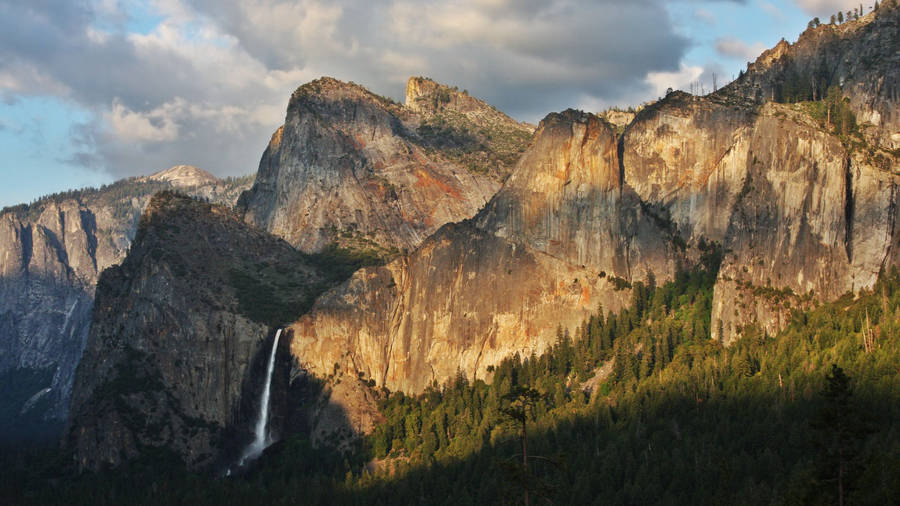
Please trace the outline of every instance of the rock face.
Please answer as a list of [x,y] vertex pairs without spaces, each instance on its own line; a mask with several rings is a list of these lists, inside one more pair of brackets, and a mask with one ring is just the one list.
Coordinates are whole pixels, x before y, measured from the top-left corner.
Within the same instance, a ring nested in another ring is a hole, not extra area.
[[722,243],[725,239],[733,206],[745,178],[750,134],[756,114],[755,108],[735,107],[719,102],[714,97],[702,99],[680,92],[667,95],[665,100],[643,110],[625,131],[623,141],[623,167],[626,184],[666,222],[692,243],[702,237]]
[[[72,400],[72,418],[66,441],[82,467],[116,464],[154,446],[169,449],[193,466],[204,466],[223,456],[222,447],[246,426],[245,397],[260,374],[251,371],[261,340],[273,330],[257,325],[261,321],[273,325],[299,315],[312,304],[312,296],[335,284],[334,267],[324,255],[305,256],[282,243],[264,255],[253,245],[263,240],[251,225],[263,225],[312,253],[331,245],[385,251],[414,246],[441,224],[473,215],[495,191],[509,157],[519,154],[534,128],[518,124],[482,102],[429,81],[411,80],[417,98],[437,96],[435,109],[414,111],[372,94],[358,86],[324,78],[299,88],[291,100],[285,125],[276,132],[262,159],[256,185],[241,198],[240,207],[248,224],[242,228],[219,214],[196,210],[197,203],[156,199],[142,221],[142,228],[124,264],[103,273],[92,328]],[[292,418],[298,409],[315,442],[348,440],[370,429],[378,415],[371,390],[358,379],[329,383],[320,394],[300,393],[312,407],[284,406],[283,398],[274,419]],[[185,185],[205,180],[204,173],[182,165],[147,178]],[[446,142],[425,119],[438,123],[451,112],[464,120],[441,128],[456,129],[452,146],[433,144]],[[267,283],[277,285],[293,303],[270,312],[272,294],[260,290]],[[272,270],[294,277],[308,270],[309,277],[286,284],[269,279]],[[479,155],[495,165],[461,167],[460,159],[478,160]],[[296,269],[290,264],[292,258],[307,262]],[[286,392],[286,382],[276,383],[275,391]],[[413,83],[429,84],[427,91]],[[192,192],[205,199],[210,193]]]
[[729,342],[738,337],[746,324],[758,324],[772,335],[787,323],[791,309],[815,296],[828,301],[848,292],[872,286],[881,270],[895,265],[897,177],[888,170],[897,164],[892,153],[873,145],[864,152],[849,147],[810,118],[802,106],[768,103],[758,108],[734,104],[727,95],[700,99],[676,92],[640,114],[624,133],[624,178],[646,204],[671,224],[689,244],[697,244],[701,239],[721,243],[727,251],[715,290],[712,327],[713,337]]
[[[672,275],[678,262],[688,266],[704,246],[717,242],[726,253],[715,289],[712,336],[729,344],[750,324],[774,333],[785,325],[791,309],[814,299],[827,300],[872,286],[880,272],[897,265],[897,180],[894,137],[897,106],[892,83],[880,78],[897,73],[896,52],[898,10],[889,10],[842,27],[822,27],[806,32],[794,46],[784,43],[763,54],[744,77],[717,93],[703,98],[676,92],[639,112],[620,136],[597,118],[571,111],[547,117],[504,186],[474,219],[442,228],[413,253],[381,268],[361,270],[346,284],[319,298],[312,312],[294,324],[293,356],[316,374],[331,374],[336,363],[346,373],[367,377],[388,388],[414,392],[458,374],[489,379],[488,366],[513,353],[538,352],[554,339],[556,326],[573,327],[599,304],[615,310],[627,300],[628,290],[615,291],[611,276],[626,281],[643,280],[652,271],[659,280]],[[841,84],[857,114],[871,124],[860,137],[837,136],[813,118],[805,105],[770,103],[796,76],[821,67],[832,71],[817,87]],[[869,64],[852,63],[863,53]],[[436,102],[414,99],[425,108]]]
[[[0,375],[9,375],[9,384],[20,383],[19,377],[28,377],[39,371],[47,378],[32,386],[34,392],[20,392],[22,398],[8,399],[16,408],[13,412],[0,414],[0,427],[16,426],[18,435],[28,435],[29,427],[43,423],[60,424],[66,417],[73,378],[88,332],[96,282],[102,270],[121,261],[127,252],[140,215],[153,193],[172,187],[171,183],[164,181],[132,179],[118,182],[98,190],[84,190],[55,195],[30,205],[7,208],[0,215],[0,358]],[[241,180],[219,181],[185,189],[213,200],[234,203],[239,193],[250,185],[249,177]],[[24,401],[45,387],[51,389],[25,410]]]
[[891,149],[900,148],[900,57],[897,47],[900,40],[900,9],[886,6],[857,20],[838,25],[825,24],[805,31],[793,45],[783,41],[761,55],[748,69],[744,76],[726,87],[724,91],[759,103],[772,100],[781,101],[792,96],[805,95],[810,99],[820,100],[824,97],[829,86],[838,85],[854,110],[868,142]]
[[614,277],[641,281],[652,272],[662,280],[673,275],[680,252],[669,238],[642,209],[633,193],[621,184],[615,131],[596,116],[570,111],[548,116],[539,126],[531,145],[504,187],[474,219],[442,228],[416,251],[383,267],[360,270],[349,282],[319,298],[312,312],[293,325],[292,355],[315,375],[331,374],[338,363],[340,372],[366,377],[389,389],[419,392],[434,381],[441,382],[461,372],[472,378],[488,378],[488,368],[513,352],[539,352],[556,340],[557,325],[576,325],[602,302],[604,308],[617,309],[629,300],[630,290],[616,290]]
[[[80,467],[94,469],[106,464],[115,465],[150,448],[163,448],[177,453],[191,466],[210,465],[225,445],[226,429],[238,426],[248,431],[254,417],[276,322],[301,312],[321,287],[324,279],[305,257],[282,240],[249,227],[229,209],[162,192],[154,197],[143,217],[130,252],[122,264],[105,270],[100,278],[88,342],[76,376],[71,405],[71,419],[66,441]],[[248,304],[264,298],[275,311],[260,311],[259,305]]]
[[[771,104],[764,107],[750,137],[747,174],[733,213],[725,245],[728,251],[715,290],[713,305],[713,334],[728,342],[739,334],[743,325],[755,323],[773,334],[787,323],[790,309],[807,299],[833,300],[842,294],[872,287],[882,271],[897,265],[896,243],[900,236],[896,226],[900,177],[882,169],[873,157],[845,147],[838,138],[822,131],[796,111],[784,106]],[[895,168],[897,159],[882,150],[878,157]]]
[[147,180],[170,182],[174,186],[180,188],[209,185],[218,182],[217,178],[208,172],[193,166],[187,165],[177,165],[167,169],[163,170],[146,177]]
[[[519,124],[480,101],[426,80],[412,78],[407,91],[413,106],[404,107],[355,85],[324,77],[300,87],[290,99],[284,125],[275,132],[262,158],[254,187],[239,201],[247,221],[282,237],[305,252],[317,252],[332,244],[359,249],[374,248],[389,252],[414,248],[442,225],[473,216],[498,189],[498,177],[525,146],[530,135],[529,126]],[[466,128],[440,120],[441,114],[422,105],[434,99],[446,111],[464,119]],[[497,133],[496,142],[481,142],[481,137]]]

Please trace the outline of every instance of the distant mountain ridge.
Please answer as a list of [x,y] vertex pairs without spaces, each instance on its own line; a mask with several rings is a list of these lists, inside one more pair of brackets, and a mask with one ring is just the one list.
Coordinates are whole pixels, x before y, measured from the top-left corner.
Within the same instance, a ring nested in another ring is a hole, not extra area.
[[[2,406],[9,406],[0,416],[0,426],[9,437],[28,436],[36,426],[60,426],[66,419],[73,378],[88,334],[96,281],[103,270],[122,261],[127,254],[141,214],[153,194],[163,190],[177,188],[212,201],[232,204],[253,179],[241,178],[221,181],[196,168],[177,166],[147,178],[130,178],[96,189],[76,190],[48,196],[28,205],[12,206],[0,214],[0,372],[9,384],[19,383],[30,385],[21,389],[5,389]],[[35,402],[25,406],[29,398],[44,388],[51,389]],[[170,179],[175,173],[182,176],[175,185]],[[192,180],[201,184],[190,185]]]
[[144,179],[148,180],[165,181],[182,188],[187,187],[208,185],[217,183],[219,180],[209,172],[190,165],[177,165],[170,168],[154,173]]

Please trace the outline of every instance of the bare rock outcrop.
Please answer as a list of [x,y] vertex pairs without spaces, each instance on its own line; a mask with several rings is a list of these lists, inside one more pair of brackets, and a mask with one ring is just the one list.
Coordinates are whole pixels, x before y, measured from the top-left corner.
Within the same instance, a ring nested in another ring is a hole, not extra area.
[[[412,102],[408,108],[355,85],[324,77],[300,87],[291,96],[284,125],[275,132],[261,160],[256,182],[239,202],[247,221],[282,237],[305,252],[317,252],[333,244],[358,249],[372,248],[391,254],[400,249],[413,249],[443,224],[472,217],[499,188],[497,172],[503,172],[503,164],[511,165],[516,160],[495,160],[493,154],[507,148],[517,157],[531,135],[529,127],[518,123],[480,101],[427,80],[411,79],[408,89]],[[436,111],[423,111],[422,99],[439,101],[447,114],[463,115],[467,124],[460,126],[434,119],[441,117]],[[481,142],[477,128],[495,129],[508,135],[493,142]],[[434,83],[427,90],[421,88],[423,82]]]
[[[37,404],[22,405],[21,415],[15,420],[0,420],[0,426],[14,427],[17,434],[27,437],[31,426],[44,424],[59,425],[66,419],[74,374],[88,333],[96,283],[101,271],[122,261],[129,248],[141,213],[154,193],[174,186],[169,180],[134,178],[117,182],[99,189],[73,191],[47,197],[32,204],[12,207],[0,211],[0,373],[12,383],[18,382],[20,377],[41,376],[33,391],[19,399],[8,399],[11,405],[24,402],[34,393],[49,388]],[[241,191],[249,186],[251,178],[210,181],[204,177],[200,186],[186,186],[183,190],[211,200],[233,205]],[[189,170],[176,168],[185,177],[201,169]]]
[[[897,194],[900,189],[900,177],[880,167],[881,163],[868,154],[846,148],[839,138],[822,130],[794,107],[770,104],[763,108],[749,140],[747,174],[733,212],[725,245],[727,251],[715,290],[712,319],[713,336],[728,342],[739,336],[744,325],[757,324],[772,335],[787,324],[791,309],[801,307],[811,299],[832,300],[846,293],[871,288],[880,274],[897,265],[896,248]],[[878,149],[878,159],[896,167],[896,159],[888,152]]]
[[625,132],[623,142],[625,184],[635,190],[647,208],[692,246],[702,240],[720,243],[726,251],[715,292],[712,327],[713,337],[731,343],[747,324],[757,324],[773,335],[787,323],[791,312],[812,299],[831,300],[843,294],[873,286],[879,273],[895,264],[897,176],[890,171],[897,161],[891,151],[879,146],[861,146],[835,135],[812,118],[803,105],[767,103],[759,107],[736,103],[720,96],[701,98],[675,93],[640,113]]
[[868,142],[891,149],[900,149],[900,115],[897,111],[900,104],[900,52],[897,48],[900,37],[900,8],[884,4],[882,8],[858,19],[838,25],[826,24],[807,29],[793,45],[783,40],[773,48],[762,53],[743,76],[723,89],[726,94],[756,102],[794,100],[820,100],[825,97],[829,87],[838,85],[854,111]]
[[[324,278],[305,256],[280,239],[248,226],[229,209],[165,192],[156,195],[143,216],[133,246],[122,264],[105,270],[100,278],[89,337],[75,380],[71,406],[71,418],[65,442],[80,467],[92,469],[117,464],[143,453],[147,448],[164,448],[180,456],[191,467],[210,465],[220,456],[229,433],[233,441],[241,441],[254,419],[262,380],[262,365],[269,350],[259,353],[262,346],[271,344],[275,324],[302,309],[321,289]],[[258,297],[266,297],[267,306],[253,305]],[[256,374],[249,374],[256,363]]]
[[572,110],[546,117],[506,185],[476,218],[444,227],[413,253],[383,267],[360,270],[345,284],[321,296],[311,312],[293,325],[292,355],[313,373],[325,376],[336,371],[366,377],[389,389],[416,392],[435,382],[441,383],[460,372],[472,378],[489,378],[488,368],[513,352],[539,352],[556,339],[557,326],[575,326],[601,303],[605,308],[619,309],[631,295],[617,283],[646,278],[651,273],[663,280],[673,275],[681,252],[651,218],[643,213],[635,195],[621,185],[615,133],[612,127],[595,116]]

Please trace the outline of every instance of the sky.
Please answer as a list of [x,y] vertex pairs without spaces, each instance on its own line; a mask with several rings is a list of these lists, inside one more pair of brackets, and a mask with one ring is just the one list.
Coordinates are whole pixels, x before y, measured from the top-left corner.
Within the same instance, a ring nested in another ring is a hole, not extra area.
[[88,186],[99,186],[124,177],[146,175],[177,164],[196,165],[221,177],[253,173],[272,132],[282,123],[290,94],[297,86],[324,75],[362,84],[374,92],[402,101],[407,77],[423,75],[470,92],[518,119],[535,123],[548,113],[572,107],[592,111],[636,105],[663,95],[667,87],[711,90],[714,73],[719,86],[728,82],[763,50],[784,38],[793,43],[815,15],[826,21],[832,13],[860,5],[854,0],[119,0],[0,0],[0,207],[32,201],[45,194]]

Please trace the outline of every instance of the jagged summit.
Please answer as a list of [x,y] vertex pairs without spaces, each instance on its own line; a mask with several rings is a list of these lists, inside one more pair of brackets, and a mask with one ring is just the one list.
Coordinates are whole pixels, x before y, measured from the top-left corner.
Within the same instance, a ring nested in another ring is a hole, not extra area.
[[174,187],[191,187],[217,183],[219,180],[212,174],[202,169],[189,165],[178,165],[162,170],[150,175],[145,178],[147,180],[170,182]]
[[[506,123],[510,123],[511,119],[505,114],[489,104],[470,95],[467,90],[459,91],[458,87],[445,85],[426,77],[410,77],[407,83],[404,106],[420,114],[433,115],[451,111],[463,114],[476,123],[485,123],[490,121]],[[523,122],[514,122],[525,129],[534,130],[536,126]]]
[[[316,252],[334,244],[387,256],[403,248],[412,249],[443,224],[472,217],[495,193],[531,137],[532,129],[519,123],[481,101],[463,94],[450,104],[465,104],[460,110],[449,108],[427,112],[399,104],[357,85],[324,76],[297,88],[289,101],[285,122],[274,134],[261,160],[255,186],[243,196],[239,205],[248,221],[280,236],[305,251]],[[430,92],[422,90],[422,97],[447,88],[430,81]]]
[[891,149],[900,149],[900,116],[896,112],[900,97],[900,52],[896,43],[900,38],[900,8],[884,5],[877,11],[842,24],[824,24],[806,29],[792,45],[783,39],[773,48],[763,52],[755,62],[748,65],[746,73],[716,93],[719,98],[730,97],[742,99],[758,105],[764,102],[794,102],[825,99],[829,89],[838,88],[842,96],[847,99],[862,133],[868,143]]

